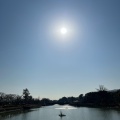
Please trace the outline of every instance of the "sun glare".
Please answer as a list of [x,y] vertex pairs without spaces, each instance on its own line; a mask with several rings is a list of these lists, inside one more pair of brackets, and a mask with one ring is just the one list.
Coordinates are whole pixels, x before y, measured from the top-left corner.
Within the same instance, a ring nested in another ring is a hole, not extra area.
[[66,34],[67,33],[67,29],[64,27],[60,29],[61,34]]

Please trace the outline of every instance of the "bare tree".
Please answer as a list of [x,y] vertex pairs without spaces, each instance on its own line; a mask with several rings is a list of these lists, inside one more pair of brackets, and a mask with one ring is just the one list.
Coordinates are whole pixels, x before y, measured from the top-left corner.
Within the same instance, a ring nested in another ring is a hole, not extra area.
[[107,89],[108,88],[104,87],[104,85],[99,85],[99,89],[95,89],[98,91],[107,91]]

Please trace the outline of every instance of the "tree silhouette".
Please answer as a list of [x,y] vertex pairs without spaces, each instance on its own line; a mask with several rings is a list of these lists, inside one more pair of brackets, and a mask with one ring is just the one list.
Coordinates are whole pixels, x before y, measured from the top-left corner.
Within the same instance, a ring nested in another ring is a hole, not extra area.
[[25,101],[26,104],[27,102],[28,101],[30,96],[29,97],[30,94],[28,89],[26,88],[27,89],[23,89],[23,97]]
[[104,87],[104,85],[99,85],[99,89],[96,90],[99,91],[107,91],[107,88]]

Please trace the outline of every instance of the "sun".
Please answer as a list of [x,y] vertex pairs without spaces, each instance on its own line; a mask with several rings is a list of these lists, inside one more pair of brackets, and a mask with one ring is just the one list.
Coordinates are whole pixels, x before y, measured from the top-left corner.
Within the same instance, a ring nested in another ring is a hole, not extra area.
[[63,35],[67,33],[67,29],[64,27],[63,26],[60,30],[61,34],[63,34]]

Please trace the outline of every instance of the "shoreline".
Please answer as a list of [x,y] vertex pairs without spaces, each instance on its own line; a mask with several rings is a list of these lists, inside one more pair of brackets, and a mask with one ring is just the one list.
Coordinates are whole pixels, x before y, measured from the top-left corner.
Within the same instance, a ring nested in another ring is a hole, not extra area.
[[[30,110],[34,108],[39,108],[43,106],[41,106],[31,105],[31,107],[30,105],[28,109],[24,109],[23,106],[15,107],[11,107],[13,108],[9,107],[7,109],[3,108],[2,107],[3,111],[1,110],[0,109],[0,114],[8,113],[17,111],[21,111]],[[81,107],[95,108],[99,108],[103,109],[101,108],[105,109],[109,109],[120,110],[120,107],[119,106],[111,107],[95,106],[84,106],[86,105],[81,106],[77,106],[69,104],[68,105],[80,108]],[[50,105],[45,105],[48,106]],[[66,105],[65,103],[64,105]],[[27,106],[27,107],[28,107],[29,106]]]
[[17,111],[22,111],[22,109],[16,109],[14,110],[3,111],[1,112],[0,113],[1,114],[12,112]]
[[23,106],[13,107],[9,107],[3,108],[5,107],[1,108],[0,109],[0,114],[9,113],[9,112],[22,111],[29,110],[35,108],[40,108],[42,106],[36,105],[28,105],[30,106],[26,105],[28,106]]

